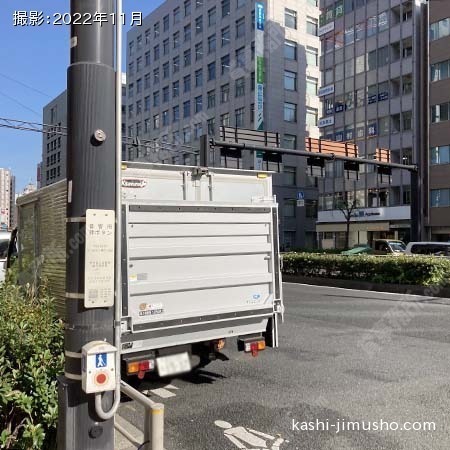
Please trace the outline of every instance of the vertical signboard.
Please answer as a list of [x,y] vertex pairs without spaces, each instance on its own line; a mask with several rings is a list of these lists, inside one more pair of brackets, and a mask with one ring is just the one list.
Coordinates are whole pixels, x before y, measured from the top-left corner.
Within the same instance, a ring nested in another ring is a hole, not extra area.
[[263,3],[257,2],[255,6],[255,61],[256,65],[255,72],[256,73],[255,80],[255,130],[264,130],[264,94],[265,72],[264,41],[265,17],[265,8]]
[[[260,2],[256,2],[255,7],[255,79],[255,130],[261,131],[264,130],[264,94],[265,72],[264,41],[265,19],[265,9],[264,4]],[[255,170],[262,170],[263,164],[263,152],[254,152],[254,166]]]
[[114,289],[115,223],[115,212],[111,210],[101,210],[87,209],[86,214],[85,267],[85,293],[84,304],[85,308],[109,307],[114,305]]

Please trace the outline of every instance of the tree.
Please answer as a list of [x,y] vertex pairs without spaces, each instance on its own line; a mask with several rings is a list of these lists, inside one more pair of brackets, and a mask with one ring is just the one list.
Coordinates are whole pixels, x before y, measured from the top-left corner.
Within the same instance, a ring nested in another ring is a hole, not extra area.
[[337,201],[336,206],[338,210],[342,212],[345,218],[346,222],[346,228],[345,249],[349,249],[350,225],[352,217],[356,217],[354,213],[358,206],[358,199],[348,199],[348,192],[345,192],[345,199],[341,199]]

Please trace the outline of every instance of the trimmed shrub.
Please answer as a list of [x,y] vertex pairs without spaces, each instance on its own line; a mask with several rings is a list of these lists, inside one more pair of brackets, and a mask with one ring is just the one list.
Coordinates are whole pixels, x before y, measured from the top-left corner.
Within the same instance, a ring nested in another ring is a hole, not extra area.
[[43,449],[47,450],[55,448],[56,426],[58,411],[57,388],[57,377],[63,370],[63,323],[57,319],[53,307],[53,301],[47,295],[37,292],[30,287],[22,288],[6,282],[0,288],[0,448],[19,450]]
[[309,277],[320,277],[366,281],[378,283],[385,283],[428,286],[438,284],[444,286],[448,284],[450,279],[450,260],[436,257],[384,256],[357,255],[353,256],[298,253],[288,253],[283,256],[283,273],[291,275],[297,275]]

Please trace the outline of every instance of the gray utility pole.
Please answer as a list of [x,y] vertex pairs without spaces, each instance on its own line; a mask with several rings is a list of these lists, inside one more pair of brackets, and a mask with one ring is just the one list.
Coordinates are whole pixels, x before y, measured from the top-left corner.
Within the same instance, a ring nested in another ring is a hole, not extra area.
[[[81,347],[90,341],[100,341],[113,342],[114,314],[112,307],[85,309],[84,304],[85,250],[84,245],[86,228],[85,219],[87,209],[115,210],[115,173],[116,169],[115,148],[115,82],[114,59],[114,27],[111,15],[114,11],[114,0],[71,0],[71,14],[80,13],[82,18],[86,14],[104,13],[109,22],[71,26],[71,55],[68,75],[68,176],[66,297],[65,374],[59,380],[58,450],[114,450],[114,419],[102,421],[95,412],[94,395],[86,395],[81,386]],[[113,392],[103,394],[103,409],[111,409]]]

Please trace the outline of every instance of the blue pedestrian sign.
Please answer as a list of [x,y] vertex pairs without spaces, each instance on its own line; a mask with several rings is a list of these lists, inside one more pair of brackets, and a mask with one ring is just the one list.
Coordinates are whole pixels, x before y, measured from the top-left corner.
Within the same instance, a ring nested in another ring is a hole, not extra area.
[[297,196],[297,200],[304,200],[305,198],[305,193],[302,191],[298,191]]
[[96,355],[96,368],[102,368],[107,366],[107,353],[101,353]]

